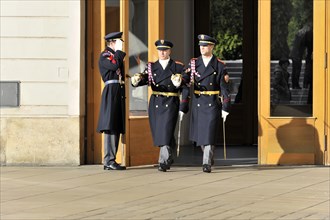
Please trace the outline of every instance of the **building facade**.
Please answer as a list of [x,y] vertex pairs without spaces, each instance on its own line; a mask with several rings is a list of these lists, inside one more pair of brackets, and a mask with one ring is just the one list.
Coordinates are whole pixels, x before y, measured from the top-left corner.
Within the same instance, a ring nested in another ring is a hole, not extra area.
[[[84,2],[76,1],[1,1],[1,100],[1,164],[77,165],[81,163],[83,154],[84,128],[85,106],[85,33]],[[15,104],[5,102],[16,98],[19,101]],[[17,84],[17,94],[9,89]]]

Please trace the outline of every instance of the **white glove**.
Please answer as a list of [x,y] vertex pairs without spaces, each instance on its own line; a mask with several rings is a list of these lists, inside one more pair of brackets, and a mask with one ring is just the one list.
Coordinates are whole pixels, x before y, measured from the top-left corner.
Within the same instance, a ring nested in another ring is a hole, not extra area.
[[142,77],[140,73],[135,73],[137,74],[133,74],[135,75],[131,77],[131,82],[133,86],[137,86],[140,81],[141,81]]
[[179,121],[181,122],[185,113],[181,111],[179,111]]
[[115,51],[120,50],[122,51],[123,44],[121,40],[119,39],[117,39],[115,45]]
[[171,77],[172,82],[173,84],[176,88],[180,87],[182,81],[182,77],[181,74],[173,74]]
[[223,110],[222,111],[222,116],[224,123],[226,121],[226,117],[227,117],[229,113]]

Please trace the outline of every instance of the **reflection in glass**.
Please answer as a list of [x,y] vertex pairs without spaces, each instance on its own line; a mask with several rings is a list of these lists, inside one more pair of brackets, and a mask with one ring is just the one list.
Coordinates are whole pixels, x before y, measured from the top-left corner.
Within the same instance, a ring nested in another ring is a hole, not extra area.
[[271,116],[296,116],[305,117],[312,116],[312,74],[313,30],[313,0],[272,0],[271,9]]
[[[129,74],[131,75],[143,72],[145,68],[148,61],[148,1],[146,0],[130,0],[129,9],[130,18],[129,23]],[[129,97],[130,103],[129,104],[130,116],[147,116],[148,100],[148,87],[132,87],[130,84],[130,99]]]

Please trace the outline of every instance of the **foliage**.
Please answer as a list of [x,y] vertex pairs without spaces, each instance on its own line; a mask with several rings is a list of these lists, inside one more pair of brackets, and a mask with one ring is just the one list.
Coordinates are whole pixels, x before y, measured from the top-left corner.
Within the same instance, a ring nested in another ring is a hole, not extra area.
[[[243,31],[243,1],[249,1],[247,0],[210,0],[210,11],[211,31],[211,35],[217,39],[218,43],[215,47],[215,55],[224,60],[229,60],[242,59]],[[298,30],[302,28],[307,22],[312,22],[313,12],[313,0],[271,0],[271,59],[277,60],[283,57],[289,57],[291,47],[295,36]]]
[[272,51],[271,55],[271,59],[274,60],[278,60],[284,57],[288,58],[290,52],[289,47],[287,43],[288,29],[288,24],[291,18],[292,7],[291,2],[292,1],[284,0],[273,0],[271,6],[271,51]]
[[292,10],[292,16],[290,21],[288,25],[288,28],[289,32],[287,41],[290,48],[292,47],[292,45],[295,35],[298,31],[298,30],[302,28],[306,23],[313,22],[313,1],[311,0],[303,0],[305,1],[299,0],[291,0],[292,2],[293,9]]
[[237,34],[232,35],[232,34],[227,33],[223,34],[222,33],[218,33],[216,37],[216,38],[218,42],[215,47],[214,50],[214,54],[221,59],[228,60],[242,59],[242,37]]
[[309,22],[312,22],[313,8],[313,0],[272,0],[271,11],[271,60],[277,60],[283,57],[289,57],[290,51],[296,34],[303,26]]
[[215,55],[222,59],[227,60],[233,60],[242,58],[243,29],[243,0],[210,0],[210,5],[211,35],[215,37],[218,42],[216,46],[214,51]]

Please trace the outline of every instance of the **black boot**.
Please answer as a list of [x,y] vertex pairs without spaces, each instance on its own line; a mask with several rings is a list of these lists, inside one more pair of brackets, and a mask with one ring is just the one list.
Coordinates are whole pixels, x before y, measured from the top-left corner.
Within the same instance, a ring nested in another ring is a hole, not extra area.
[[211,171],[211,165],[205,164],[203,164],[203,172],[210,173]]

